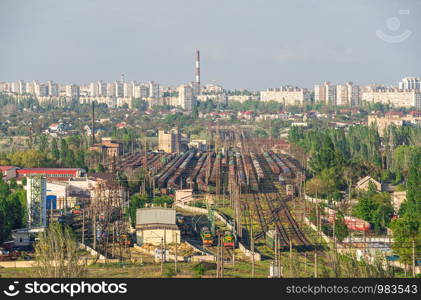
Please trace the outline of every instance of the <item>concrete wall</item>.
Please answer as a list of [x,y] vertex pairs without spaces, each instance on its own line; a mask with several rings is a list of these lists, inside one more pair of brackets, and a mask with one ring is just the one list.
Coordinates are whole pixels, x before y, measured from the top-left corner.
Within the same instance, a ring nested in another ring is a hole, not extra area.
[[[146,254],[154,256],[155,255],[155,251],[153,250],[148,250],[141,247],[137,245],[134,245],[134,249],[135,249],[140,252]],[[166,261],[174,261],[176,257],[174,254],[167,254],[166,257]],[[187,257],[177,255],[177,261],[187,261]]]
[[160,245],[161,243],[161,238],[164,239],[167,244],[174,243],[180,243],[180,240],[181,234],[180,230],[162,229],[146,229],[140,230],[140,229],[136,231],[137,243],[139,245],[147,244]]

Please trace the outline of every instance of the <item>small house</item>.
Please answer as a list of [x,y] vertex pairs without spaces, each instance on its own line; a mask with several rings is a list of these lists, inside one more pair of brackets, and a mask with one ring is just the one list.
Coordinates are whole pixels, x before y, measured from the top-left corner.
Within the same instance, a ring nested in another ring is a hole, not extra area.
[[370,182],[375,186],[376,190],[376,191],[380,192],[382,189],[382,184],[376,180],[369,176],[366,176],[358,181],[356,184],[356,189],[362,191],[367,191],[369,190]]

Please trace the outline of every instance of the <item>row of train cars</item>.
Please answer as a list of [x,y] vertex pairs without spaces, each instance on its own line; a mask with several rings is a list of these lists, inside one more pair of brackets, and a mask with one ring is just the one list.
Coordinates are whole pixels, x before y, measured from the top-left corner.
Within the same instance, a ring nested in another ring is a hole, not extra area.
[[301,174],[301,170],[288,155],[270,152],[266,152],[262,155],[247,151],[227,151],[223,153],[205,152],[190,150],[183,153],[149,153],[141,159],[140,154],[131,154],[123,159],[119,162],[118,169],[124,169],[130,167],[137,168],[142,166],[148,168],[150,172],[153,176],[157,187],[164,191],[167,189],[177,189],[186,187],[208,192],[216,186],[218,178],[223,178],[226,172],[228,176],[228,180],[236,180],[244,191],[248,190],[258,192],[259,190],[259,183],[266,177],[261,164],[262,157],[267,162],[273,174],[278,176],[279,181],[282,185],[289,179]]

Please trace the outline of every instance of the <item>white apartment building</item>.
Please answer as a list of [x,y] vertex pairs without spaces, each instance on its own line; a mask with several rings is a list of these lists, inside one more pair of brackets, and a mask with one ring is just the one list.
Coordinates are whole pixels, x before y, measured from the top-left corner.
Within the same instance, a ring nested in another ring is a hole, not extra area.
[[207,100],[211,100],[216,104],[228,105],[228,98],[226,94],[224,93],[220,93],[222,94],[203,94],[196,96],[196,100],[202,102],[206,102]]
[[105,96],[110,97],[115,97],[116,95],[116,91],[115,84],[113,83],[107,83],[106,87],[107,91],[107,95]]
[[223,93],[223,87],[219,85],[211,83],[201,87],[201,93],[204,94],[216,94]]
[[125,82],[123,85],[123,97],[126,98],[133,97],[134,87],[137,84],[134,82],[129,83]]
[[315,101],[316,103],[320,103],[336,105],[336,86],[331,84],[330,82],[326,82],[321,85],[315,85],[314,88]]
[[411,77],[404,77],[399,83],[399,89],[402,90],[412,90],[421,91],[421,78]]
[[40,84],[39,82],[34,82],[34,92],[37,97],[44,97],[48,96],[49,92],[48,91],[48,85],[44,84]]
[[160,89],[159,84],[153,81],[149,81],[148,83],[149,87],[149,93],[148,97],[155,98],[159,98],[160,94]]
[[78,85],[72,84],[70,85],[66,85],[65,92],[66,96],[69,97],[74,98],[78,98],[80,95],[80,89]]
[[137,85],[134,86],[133,90],[133,94],[134,98],[139,98],[144,99],[148,97],[149,97],[149,85],[147,84],[142,84],[144,83]]
[[362,101],[373,103],[378,103],[389,104],[395,107],[404,107],[409,108],[414,107],[421,110],[421,92],[413,90],[409,91],[396,89],[388,89],[386,90],[370,91],[366,91],[362,93]]
[[99,84],[94,82],[92,83],[90,83],[89,88],[89,95],[92,97],[98,97],[99,95]]
[[51,80],[49,80],[47,84],[48,86],[48,90],[49,96],[54,97],[58,97],[59,95],[59,89],[58,84],[54,82]]
[[19,80],[19,81],[11,83],[10,87],[10,91],[17,94],[24,94],[26,91],[26,85],[24,81],[23,80]]
[[114,84],[115,88],[115,96],[118,97],[123,97],[124,95],[123,84],[124,83],[120,81],[116,81]]
[[8,92],[9,90],[9,84],[6,82],[0,82],[0,92]]
[[302,105],[309,100],[309,94],[307,89],[298,88],[298,87],[285,86],[278,88],[271,88],[265,91],[260,91],[260,97],[261,101],[274,101],[282,103],[285,105]]
[[228,103],[233,102],[231,101],[236,101],[242,103],[243,103],[246,101],[258,101],[259,99],[259,97],[254,95],[228,95],[227,98]]
[[351,82],[347,82],[346,84],[342,85],[337,85],[336,90],[336,105],[341,106],[358,106],[360,103],[360,90],[359,86],[355,85]]
[[178,90],[178,101],[179,106],[186,110],[192,110],[193,106],[195,105],[194,100],[194,98],[193,87],[189,85],[180,85],[177,90]]

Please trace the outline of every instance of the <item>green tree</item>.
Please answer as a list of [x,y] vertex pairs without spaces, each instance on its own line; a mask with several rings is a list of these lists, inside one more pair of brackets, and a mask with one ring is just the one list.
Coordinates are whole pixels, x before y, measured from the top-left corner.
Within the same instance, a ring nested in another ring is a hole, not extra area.
[[349,235],[349,231],[348,228],[345,223],[343,214],[340,212],[338,212],[335,217],[335,235],[339,242],[341,242]]
[[136,222],[136,210],[139,208],[144,208],[146,203],[150,203],[150,201],[147,196],[143,194],[138,193],[133,195],[132,195],[130,199],[128,212],[129,214],[132,226],[135,226]]
[[56,138],[54,138],[52,139],[51,148],[51,152],[53,157],[56,162],[60,159],[60,153],[58,147]]
[[402,205],[400,211],[400,217],[392,223],[392,229],[394,238],[394,242],[393,246],[395,250],[400,256],[403,262],[406,263],[413,262],[413,252],[415,249],[415,257],[419,257],[421,254],[421,154],[416,154],[411,161],[411,165],[408,176],[407,187],[407,200]]
[[79,250],[78,244],[74,235],[69,227],[62,228],[60,224],[56,223],[52,223],[45,232],[41,233],[39,237],[39,241],[35,244],[35,269],[37,276],[45,278],[74,278],[83,277],[86,273],[86,269],[85,265],[81,260],[82,253]]

